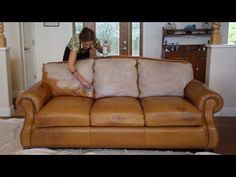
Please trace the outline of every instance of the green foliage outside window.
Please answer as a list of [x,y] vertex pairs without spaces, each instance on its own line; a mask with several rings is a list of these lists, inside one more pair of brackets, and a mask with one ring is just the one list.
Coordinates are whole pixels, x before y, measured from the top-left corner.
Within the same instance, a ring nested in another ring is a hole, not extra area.
[[229,24],[228,39],[228,44],[236,44],[236,22],[230,22]]

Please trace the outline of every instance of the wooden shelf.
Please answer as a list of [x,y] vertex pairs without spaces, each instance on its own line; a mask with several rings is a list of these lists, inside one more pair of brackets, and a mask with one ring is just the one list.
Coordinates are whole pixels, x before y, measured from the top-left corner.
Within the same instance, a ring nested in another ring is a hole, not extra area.
[[168,35],[168,37],[183,36],[196,35],[200,36],[198,35],[203,36],[207,36],[211,35],[213,30],[211,29],[196,29],[190,30],[180,29],[172,30],[168,30],[163,27],[163,36],[167,37]]
[[169,54],[182,54],[180,53],[186,54],[187,53],[189,55],[193,55],[191,54],[196,55],[206,54],[206,51],[169,51],[164,53]]
[[168,34],[164,36],[169,37],[176,37],[179,36],[177,37],[184,36],[195,36],[193,35],[200,36],[209,36],[212,34]]
[[162,33],[162,58],[180,60],[186,60],[190,62],[191,63],[193,68],[194,78],[204,83],[205,83],[206,64],[206,60],[207,52],[206,44],[188,44],[182,45],[178,44],[178,50],[176,47],[174,42],[172,46],[169,42],[167,45],[164,43],[167,37],[172,37],[193,36],[209,36],[209,41],[213,30],[211,29],[200,29],[188,30],[182,29],[170,30],[166,30],[163,26]]
[[174,57],[184,57],[199,56],[206,57],[207,52],[205,51],[172,51],[168,52],[163,52],[164,54],[163,58]]

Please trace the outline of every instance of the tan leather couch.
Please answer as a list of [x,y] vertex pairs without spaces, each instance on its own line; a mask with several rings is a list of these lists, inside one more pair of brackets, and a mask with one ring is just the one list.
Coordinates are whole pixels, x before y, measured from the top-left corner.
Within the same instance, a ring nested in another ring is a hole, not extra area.
[[[223,106],[223,99],[219,94],[211,90],[205,85],[197,80],[193,80],[192,71],[192,65],[184,61],[176,61],[136,57],[117,56],[113,56],[106,58],[95,58],[90,65],[92,69],[93,91],[76,93],[71,86],[78,81],[66,71],[66,62],[55,62],[54,64],[62,64],[60,68],[56,67],[48,67],[49,65],[44,65],[42,80],[31,87],[21,94],[17,99],[17,106],[25,111],[25,120],[23,129],[21,135],[21,141],[24,148],[39,147],[62,148],[185,148],[198,148],[211,149],[217,146],[219,140],[214,118],[214,113],[218,112]],[[67,79],[67,77],[71,77],[70,81],[65,80],[61,83],[59,80]],[[86,61],[78,65],[81,66],[86,66]],[[87,71],[81,70],[85,77]],[[87,75],[88,80],[91,75]],[[62,70],[64,72],[55,72]],[[50,66],[54,66],[52,62]]]

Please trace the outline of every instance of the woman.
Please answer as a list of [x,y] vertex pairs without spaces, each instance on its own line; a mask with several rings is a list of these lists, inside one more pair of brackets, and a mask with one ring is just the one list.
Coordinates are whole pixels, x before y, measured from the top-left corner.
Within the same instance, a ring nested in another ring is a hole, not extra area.
[[102,46],[100,45],[100,41],[97,39],[96,39],[94,31],[86,27],[82,29],[82,30],[79,34],[75,34],[71,39],[66,47],[63,58],[63,61],[68,61],[68,68],[71,73],[79,80],[84,87],[89,88],[91,85],[79,72],[76,68],[76,61],[90,57],[90,50],[94,47],[96,48],[98,52],[102,53]]

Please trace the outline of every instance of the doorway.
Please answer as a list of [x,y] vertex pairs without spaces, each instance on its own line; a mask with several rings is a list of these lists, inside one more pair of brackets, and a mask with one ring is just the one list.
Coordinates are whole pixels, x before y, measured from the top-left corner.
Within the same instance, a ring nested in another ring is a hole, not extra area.
[[34,32],[33,23],[29,22],[22,22],[21,24],[20,22],[21,34],[21,41],[22,47],[21,49],[22,53],[23,65],[24,85],[24,89],[26,89],[35,84],[37,77],[36,79],[35,55],[35,51]]

